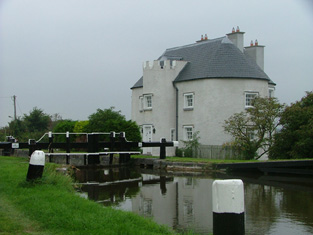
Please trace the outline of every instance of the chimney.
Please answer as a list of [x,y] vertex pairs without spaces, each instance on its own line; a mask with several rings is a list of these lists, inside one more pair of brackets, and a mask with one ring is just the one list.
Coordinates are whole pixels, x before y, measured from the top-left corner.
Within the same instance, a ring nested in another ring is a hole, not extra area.
[[251,41],[250,46],[246,47],[245,46],[245,51],[244,53],[250,57],[254,59],[258,66],[263,70],[264,70],[264,47],[266,46],[259,45],[258,40],[255,40],[255,42],[253,46],[253,41]]
[[205,41],[209,40],[208,39],[208,37],[206,33],[205,36],[201,35],[201,39],[195,42],[197,42],[197,43]]
[[244,49],[243,44],[244,46],[244,32],[241,32],[239,27],[238,25],[235,32],[235,28],[233,28],[231,33],[227,34],[228,39],[230,39],[234,45],[236,45],[241,51],[242,53]]

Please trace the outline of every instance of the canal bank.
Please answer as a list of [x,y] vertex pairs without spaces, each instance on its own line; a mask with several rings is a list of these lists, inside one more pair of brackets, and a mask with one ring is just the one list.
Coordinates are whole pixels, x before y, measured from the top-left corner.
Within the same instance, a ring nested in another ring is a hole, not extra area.
[[46,164],[42,180],[35,182],[26,182],[26,177],[28,165],[28,158],[4,157],[0,156],[0,233],[9,234],[22,234],[26,233],[51,234],[175,234],[167,227],[161,226],[154,222],[143,218],[133,213],[120,211],[110,208],[105,208],[98,204],[80,197],[74,191],[71,178],[63,175],[56,173],[55,165],[50,164]]
[[251,161],[243,162],[224,163],[208,162],[181,162],[177,161],[165,160],[146,158],[138,158],[136,159],[132,159],[134,165],[139,166],[142,168],[155,169],[155,170],[159,169],[168,171],[199,172],[227,172],[242,173],[247,172],[259,174],[260,173],[267,175],[267,174],[284,175],[296,175],[313,176],[313,160],[295,160],[273,161],[257,161],[249,162]]
[[[189,161],[183,158],[180,160],[176,158],[175,161],[170,158],[164,159],[144,157],[136,157],[130,158],[130,160],[126,162],[125,161],[121,162],[119,156],[112,157],[104,153],[77,153],[67,154],[65,153],[55,154],[45,153],[46,162],[51,162],[59,164],[71,165],[77,167],[111,167],[128,165],[132,165],[148,169],[184,172],[245,172],[269,174],[283,175],[288,174],[313,176],[313,160],[291,160],[269,161],[254,161],[232,162],[228,163],[228,161],[221,162],[211,161],[201,161],[201,159],[193,159]],[[93,161],[95,157],[98,161]]]

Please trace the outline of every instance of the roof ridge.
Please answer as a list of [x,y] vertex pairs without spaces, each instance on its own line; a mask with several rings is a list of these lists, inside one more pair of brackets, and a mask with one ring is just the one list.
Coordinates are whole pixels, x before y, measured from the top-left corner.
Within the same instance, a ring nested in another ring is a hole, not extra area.
[[167,52],[180,49],[191,47],[203,45],[205,42],[205,44],[209,43],[218,42],[216,41],[221,41],[226,37],[228,36],[223,36],[223,37],[212,39],[205,40],[198,42],[186,45],[175,47],[170,48],[166,49],[166,51],[162,54],[165,54]]

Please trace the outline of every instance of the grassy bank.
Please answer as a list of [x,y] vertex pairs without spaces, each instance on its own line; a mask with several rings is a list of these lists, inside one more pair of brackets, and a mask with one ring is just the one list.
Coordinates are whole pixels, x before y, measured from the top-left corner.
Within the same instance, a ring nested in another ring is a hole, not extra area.
[[141,217],[132,213],[119,211],[111,208],[104,208],[96,203],[82,198],[75,194],[70,177],[58,174],[55,170],[56,165],[48,164],[45,166],[43,178],[39,181],[35,183],[26,182],[26,177],[28,166],[28,162],[26,158],[4,157],[0,157],[0,233],[3,234],[174,234],[169,228],[159,225],[150,220]]

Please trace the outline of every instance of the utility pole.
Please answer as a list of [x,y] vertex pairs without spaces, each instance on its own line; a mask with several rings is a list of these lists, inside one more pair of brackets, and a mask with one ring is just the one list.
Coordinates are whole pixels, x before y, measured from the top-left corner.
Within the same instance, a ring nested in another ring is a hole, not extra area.
[[16,96],[15,95],[11,98],[13,98],[14,106],[14,120],[17,120],[16,109]]

